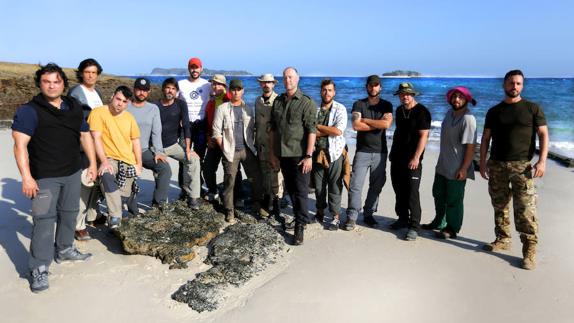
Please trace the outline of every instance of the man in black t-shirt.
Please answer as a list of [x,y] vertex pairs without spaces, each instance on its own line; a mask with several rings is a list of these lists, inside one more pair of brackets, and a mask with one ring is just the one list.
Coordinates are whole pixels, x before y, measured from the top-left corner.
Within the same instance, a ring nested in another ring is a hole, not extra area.
[[431,122],[431,115],[427,108],[414,99],[418,94],[411,83],[406,82],[400,84],[394,95],[399,95],[401,104],[396,111],[396,127],[393,137],[393,141],[390,154],[391,168],[391,178],[396,197],[395,211],[399,218],[391,225],[391,229],[395,230],[403,228],[409,228],[404,240],[411,241],[416,240],[420,227],[421,213],[419,189],[422,172],[422,162]]
[[[540,177],[544,176],[549,141],[547,125],[543,110],[536,104],[520,98],[524,80],[523,73],[519,70],[511,70],[505,76],[503,86],[505,93],[505,100],[493,107],[487,112],[480,150],[480,171],[483,178],[488,179],[489,191],[494,211],[496,240],[482,247],[485,251],[510,250],[510,230],[509,205],[512,197],[513,202],[515,225],[523,244],[523,256],[522,269],[535,269],[535,257],[537,241],[537,225],[535,192],[533,177]],[[540,152],[538,161],[533,168],[530,162],[534,154],[536,134],[538,135]],[[491,140],[492,144],[488,163],[486,159]]]
[[378,225],[372,213],[377,211],[379,195],[386,181],[386,163],[387,155],[386,130],[392,125],[392,104],[380,98],[381,87],[380,78],[376,75],[372,75],[367,78],[366,87],[368,97],[354,102],[352,112],[352,121],[353,129],[357,131],[357,140],[356,151],[354,159],[348,198],[347,219],[344,229],[349,231],[354,229],[360,208],[362,190],[366,175],[369,170],[369,188],[363,209],[364,222],[371,227]]

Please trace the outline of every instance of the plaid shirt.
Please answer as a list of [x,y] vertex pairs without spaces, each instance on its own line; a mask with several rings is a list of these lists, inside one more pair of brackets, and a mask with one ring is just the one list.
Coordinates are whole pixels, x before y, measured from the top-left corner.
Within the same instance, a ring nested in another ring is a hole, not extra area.
[[137,177],[136,170],[135,166],[126,163],[119,160],[118,171],[116,178],[116,183],[119,188],[123,188],[125,185],[128,178],[135,178],[132,184],[132,192],[137,194],[141,191],[137,183]]

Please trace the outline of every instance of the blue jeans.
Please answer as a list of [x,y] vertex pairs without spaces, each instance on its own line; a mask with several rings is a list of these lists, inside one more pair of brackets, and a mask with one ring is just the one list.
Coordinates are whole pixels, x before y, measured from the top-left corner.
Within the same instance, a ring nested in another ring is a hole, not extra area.
[[369,187],[363,210],[364,216],[372,216],[377,209],[379,196],[386,181],[386,167],[387,153],[374,153],[356,152],[354,158],[348,200],[347,216],[351,219],[356,221],[359,213],[362,197],[362,191],[364,180],[369,170]]

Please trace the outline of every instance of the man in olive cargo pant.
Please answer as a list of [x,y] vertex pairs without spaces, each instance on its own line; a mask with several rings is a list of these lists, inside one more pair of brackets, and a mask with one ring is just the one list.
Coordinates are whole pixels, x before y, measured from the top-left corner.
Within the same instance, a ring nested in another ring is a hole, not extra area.
[[[510,231],[509,202],[513,199],[515,226],[520,235],[523,246],[522,250],[523,254],[522,268],[530,270],[535,268],[536,245],[538,241],[537,232],[538,228],[536,212],[536,194],[533,181],[533,177],[540,177],[544,176],[549,141],[547,125],[543,110],[536,104],[521,98],[521,94],[524,84],[524,76],[520,70],[512,70],[505,75],[503,86],[505,93],[505,100],[493,107],[487,112],[480,152],[480,171],[483,178],[488,179],[489,192],[494,210],[496,240],[484,246],[483,250],[492,251],[506,250],[510,249]],[[540,152],[538,161],[532,166],[530,162],[535,152],[535,135],[538,135]],[[492,146],[488,163],[485,159],[492,139]]]

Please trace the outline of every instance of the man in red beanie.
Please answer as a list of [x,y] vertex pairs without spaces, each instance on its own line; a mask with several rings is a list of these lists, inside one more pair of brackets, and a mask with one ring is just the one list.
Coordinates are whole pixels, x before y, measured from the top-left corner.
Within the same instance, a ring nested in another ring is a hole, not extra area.
[[468,108],[468,102],[476,106],[476,101],[466,87],[459,86],[448,90],[446,97],[447,101],[452,108],[447,112],[441,125],[440,150],[439,156],[435,170],[435,176],[432,190],[435,204],[435,217],[431,223],[422,225],[422,228],[427,230],[442,229],[436,235],[441,239],[455,238],[462,225],[464,208],[463,207],[466,179],[469,178],[474,180],[474,168],[472,164],[477,137],[476,120]]

